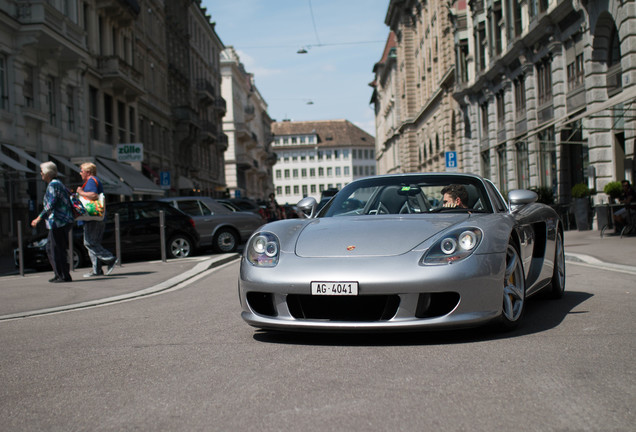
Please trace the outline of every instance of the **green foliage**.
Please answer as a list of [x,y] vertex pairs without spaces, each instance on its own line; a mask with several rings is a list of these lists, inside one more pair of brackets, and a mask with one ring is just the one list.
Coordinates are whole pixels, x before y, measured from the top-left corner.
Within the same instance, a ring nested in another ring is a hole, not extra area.
[[604,193],[606,193],[609,197],[613,199],[617,199],[621,196],[622,192],[622,186],[621,182],[617,181],[613,181],[605,185],[604,189]]
[[549,205],[553,205],[555,202],[555,198],[553,192],[551,188],[544,186],[536,187],[529,189],[535,192],[538,196],[537,202]]
[[589,197],[591,193],[590,189],[588,187],[585,183],[581,183],[574,185],[571,192],[573,198],[582,198]]

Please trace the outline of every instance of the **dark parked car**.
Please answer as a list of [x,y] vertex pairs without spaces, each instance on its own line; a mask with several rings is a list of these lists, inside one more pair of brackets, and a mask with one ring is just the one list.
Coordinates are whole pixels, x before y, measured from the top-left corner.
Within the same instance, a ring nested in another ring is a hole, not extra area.
[[217,252],[225,253],[234,252],[241,243],[247,240],[254,231],[265,223],[259,215],[246,211],[232,211],[224,205],[209,197],[196,196],[180,197],[163,198],[160,200],[166,202],[179,209],[193,218],[200,237],[200,247],[212,246]]
[[[183,258],[191,255],[199,245],[199,235],[195,228],[195,224],[192,218],[184,213],[164,202],[158,201],[130,201],[115,203],[107,205],[106,224],[102,245],[114,253],[116,245],[114,216],[119,213],[121,254],[123,259],[144,256],[157,256],[160,252],[160,231],[159,214],[160,210],[164,210],[165,220],[166,253],[169,258]],[[24,268],[50,268],[45,249],[47,242],[46,234],[29,241],[24,248]],[[88,255],[83,243],[83,232],[82,227],[76,225],[73,230],[73,255],[74,267],[80,267],[91,264]],[[14,253],[16,267],[18,264],[18,254],[16,249]]]

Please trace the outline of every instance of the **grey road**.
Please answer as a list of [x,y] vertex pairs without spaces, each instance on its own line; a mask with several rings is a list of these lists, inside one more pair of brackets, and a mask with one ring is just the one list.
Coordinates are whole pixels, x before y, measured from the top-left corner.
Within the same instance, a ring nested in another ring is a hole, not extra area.
[[398,335],[290,335],[259,332],[240,320],[236,282],[238,263],[232,263],[208,272],[184,287],[145,298],[99,307],[43,316],[0,322],[0,431],[116,431],[129,430],[152,431],[386,431],[490,431],[494,430],[633,431],[636,423],[636,308],[634,276],[568,263],[567,295],[561,301],[530,300],[524,327],[512,333],[498,334],[487,329]]

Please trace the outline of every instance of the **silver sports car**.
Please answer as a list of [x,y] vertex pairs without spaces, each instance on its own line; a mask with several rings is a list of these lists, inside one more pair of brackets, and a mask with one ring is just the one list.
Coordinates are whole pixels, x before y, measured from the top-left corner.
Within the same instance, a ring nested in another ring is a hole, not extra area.
[[504,330],[516,327],[522,318],[527,297],[543,291],[555,298],[563,297],[565,285],[565,268],[562,224],[556,212],[547,205],[536,203],[537,195],[529,190],[512,190],[507,202],[491,182],[476,175],[448,173],[427,173],[378,176],[361,179],[348,184],[323,208],[315,215],[316,201],[310,197],[301,200],[297,206],[309,216],[304,219],[282,220],[265,225],[252,235],[245,248],[240,266],[239,291],[243,319],[252,326],[265,329],[315,331],[401,331],[477,325],[496,320]]

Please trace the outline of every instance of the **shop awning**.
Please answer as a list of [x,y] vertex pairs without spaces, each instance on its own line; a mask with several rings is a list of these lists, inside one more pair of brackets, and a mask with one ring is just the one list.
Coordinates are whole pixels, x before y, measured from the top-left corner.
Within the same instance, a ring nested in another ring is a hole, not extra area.
[[119,195],[132,196],[134,191],[126,184],[121,181],[103,165],[98,161],[94,161],[97,168],[97,177],[103,182],[104,193],[109,194],[115,195]]
[[69,168],[74,172],[79,173],[80,169],[78,165],[74,164],[66,158],[64,157],[53,154],[49,155],[55,159],[55,161],[56,161],[65,166]]
[[147,195],[153,195],[164,196],[165,191],[158,186],[153,182],[131,166],[126,164],[116,162],[109,159],[99,157],[96,159],[122,181],[126,183],[132,190],[133,194]]
[[36,172],[10,157],[0,152],[0,163],[4,164],[9,167],[13,170],[28,173],[33,173]]
[[27,152],[20,148],[9,144],[3,143],[2,146],[12,151],[17,154],[21,157],[27,160],[35,165],[39,168],[39,167],[42,162],[36,158],[28,154]]

